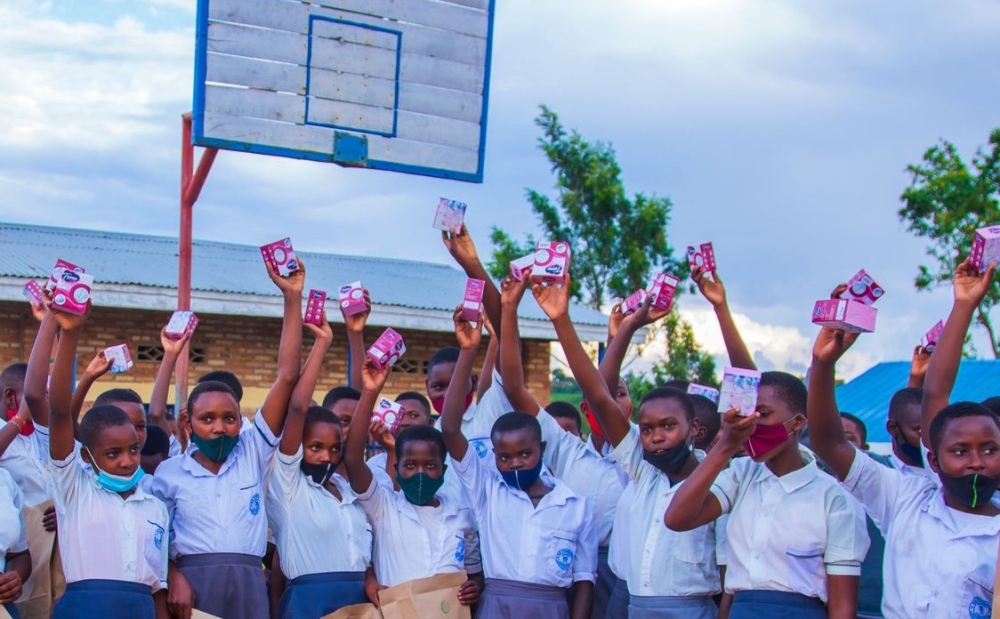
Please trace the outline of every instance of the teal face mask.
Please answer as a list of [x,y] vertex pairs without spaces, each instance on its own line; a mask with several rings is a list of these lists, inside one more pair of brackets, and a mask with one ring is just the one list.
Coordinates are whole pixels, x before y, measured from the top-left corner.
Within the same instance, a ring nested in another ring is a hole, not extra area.
[[196,434],[192,433],[190,438],[197,448],[207,457],[214,462],[224,462],[240,440],[238,435],[234,437],[224,434],[212,439],[205,439],[200,437]]
[[403,492],[406,499],[411,503],[420,506],[426,505],[432,501],[436,493],[442,486],[444,482],[443,470],[441,476],[435,479],[423,472],[419,472],[407,478],[402,477],[399,473],[397,467],[397,483]]
[[91,459],[91,466],[97,473],[96,479],[98,484],[107,490],[112,492],[119,493],[127,492],[135,488],[141,479],[145,474],[141,467],[137,467],[136,471],[130,476],[121,476],[109,474],[98,467],[92,453],[88,449]]

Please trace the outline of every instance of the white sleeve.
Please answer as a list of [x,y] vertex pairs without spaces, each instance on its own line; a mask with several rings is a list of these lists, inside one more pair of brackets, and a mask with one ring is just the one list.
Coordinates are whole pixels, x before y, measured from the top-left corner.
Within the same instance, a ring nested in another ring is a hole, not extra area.
[[463,431],[469,439],[485,437],[489,435],[493,425],[498,418],[505,414],[514,410],[503,387],[502,379],[498,371],[494,370],[492,376],[492,383],[490,387],[476,403],[473,418],[463,427]]
[[497,482],[497,478],[485,467],[471,447],[467,450],[463,460],[453,460],[455,465],[453,469],[466,489],[466,494],[477,522],[485,522],[485,516],[488,508],[487,504],[488,484]]
[[582,527],[577,537],[576,554],[573,565],[574,572],[573,577],[574,582],[580,582],[584,581],[597,582],[598,544],[597,532],[594,523],[594,513],[589,501],[581,498],[584,503],[584,517]]
[[357,495],[359,505],[365,513],[369,521],[373,526],[377,526],[387,511],[393,508],[391,495],[393,490],[382,485],[373,476],[368,489]]
[[303,457],[303,450],[301,444],[294,455],[286,455],[278,451],[275,464],[271,473],[270,486],[284,499],[283,504],[289,506],[304,480],[300,468]]
[[862,452],[856,450],[854,461],[849,472],[842,482],[843,486],[864,508],[883,532],[891,521],[901,501],[905,501],[908,495],[918,494],[923,487],[933,487],[933,483],[927,478],[915,475],[906,475],[901,472],[879,463]]
[[836,575],[858,576],[861,572],[861,564],[865,558],[870,543],[865,516],[860,504],[839,488],[835,488],[837,492],[828,499],[827,512],[827,525],[828,537],[824,557],[827,574]]
[[643,452],[637,427],[630,424],[629,431],[619,443],[611,452],[610,456],[629,476],[634,482],[638,482],[641,475],[646,464],[643,458]]
[[241,440],[247,440],[253,442],[255,455],[262,480],[266,478],[273,462],[280,440],[270,429],[259,408],[253,422],[251,429],[240,431]]
[[64,509],[66,505],[79,499],[79,495],[83,481],[83,477],[87,474],[80,464],[79,451],[75,448],[66,459],[60,460],[50,459],[51,465],[50,469],[57,501],[57,507]]
[[181,445],[174,434],[172,432],[168,437],[169,446],[168,457],[173,458],[181,455],[183,450]]
[[748,456],[744,458],[733,459],[728,467],[721,472],[711,486],[710,491],[718,500],[722,509],[722,514],[726,514],[730,513],[737,499],[744,474],[742,470],[748,466],[742,462],[745,460],[752,462]]

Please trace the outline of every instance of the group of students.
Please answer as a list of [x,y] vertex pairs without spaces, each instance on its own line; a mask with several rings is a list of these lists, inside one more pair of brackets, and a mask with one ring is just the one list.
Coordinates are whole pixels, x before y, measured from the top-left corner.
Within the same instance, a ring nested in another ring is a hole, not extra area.
[[[316,405],[312,399],[334,336],[329,323],[302,325],[305,268],[285,278],[267,270],[285,299],[275,381],[251,421],[241,414],[242,388],[234,375],[216,371],[199,379],[177,420],[165,413],[174,367],[192,335],[174,341],[161,332],[164,355],[147,411],[137,393],[112,388],[80,417],[88,389],[110,365],[99,354],[73,387],[74,360],[86,318],[36,306],[39,329],[28,361],[0,373],[7,422],[0,429],[0,600],[13,617],[190,619],[193,608],[225,619],[315,619],[350,604],[379,601],[378,591],[415,579],[464,572],[457,599],[483,619],[679,619],[988,617],[991,611],[1000,525],[1000,423],[997,402],[949,404],[966,332],[994,277],[962,263],[954,273],[955,304],[935,352],[917,351],[911,384],[895,395],[888,411],[893,453],[888,459],[866,452],[861,420],[839,412],[834,395],[835,364],[858,336],[824,327],[816,338],[808,384],[784,372],[763,372],[755,411],[717,411],[714,403],[673,380],[646,393],[636,407],[619,372],[635,333],[666,315],[648,301],[632,314],[612,311],[606,354],[596,368],[573,328],[568,285],[548,286],[508,278],[494,286],[465,227],[443,234],[445,246],[467,274],[487,282],[482,315],[474,324],[454,312],[455,346],[437,351],[428,364],[426,395],[407,391],[396,398],[405,413],[392,429],[371,417],[391,372],[366,359],[363,332],[369,312],[345,317],[352,375]],[[517,312],[528,287],[553,327],[581,391],[591,436],[581,438],[581,412],[569,404],[541,404],[525,385]],[[694,270],[694,282],[715,309],[733,367],[756,369],[730,313],[724,286],[716,273]],[[491,334],[481,369],[476,373],[484,325]],[[312,349],[302,363],[303,328],[313,335]],[[385,450],[366,460],[372,439]]]

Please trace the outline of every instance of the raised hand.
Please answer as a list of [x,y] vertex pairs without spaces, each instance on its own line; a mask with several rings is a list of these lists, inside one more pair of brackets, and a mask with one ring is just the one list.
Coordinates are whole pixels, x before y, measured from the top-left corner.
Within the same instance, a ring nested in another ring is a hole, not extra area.
[[297,294],[301,295],[304,289],[304,285],[306,272],[306,267],[301,257],[296,257],[299,265],[299,270],[292,273],[287,277],[280,276],[273,268],[270,262],[265,261],[265,265],[268,273],[272,281],[284,295],[293,294]]
[[976,308],[982,302],[992,285],[996,264],[992,262],[986,271],[980,274],[976,268],[972,266],[971,262],[967,259],[958,266],[953,279],[954,297],[956,303],[967,303]]
[[362,369],[362,385],[364,391],[376,393],[381,391],[386,381],[391,368],[387,366],[383,369],[374,363],[371,358],[366,357]]
[[388,452],[395,450],[395,438],[388,427],[382,421],[374,418],[369,429],[369,433],[373,440]]
[[166,325],[160,330],[160,341],[165,355],[172,355],[178,357],[183,353],[185,347],[193,336],[193,332],[189,329],[185,331],[179,339],[173,339],[166,334]]
[[459,265],[464,268],[479,261],[478,255],[474,241],[468,231],[467,226],[463,223],[461,229],[453,229],[450,231],[442,231],[442,240],[446,248]]
[[322,314],[321,325],[315,325],[311,323],[303,323],[305,328],[312,333],[315,339],[321,341],[332,342],[333,338],[333,334],[332,329],[328,322],[325,312]]
[[106,357],[104,349],[96,353],[94,357],[87,366],[84,371],[84,375],[92,378],[95,380],[110,371],[113,364],[113,360]]
[[820,331],[814,344],[813,351],[813,358],[817,361],[828,364],[836,364],[843,355],[854,343],[857,339],[859,335],[858,333],[847,332],[843,330],[823,327]]
[[701,293],[715,308],[725,304],[727,300],[725,287],[717,271],[713,272],[707,270],[702,267],[696,267],[692,273],[692,277]]
[[473,350],[478,349],[481,341],[482,333],[482,320],[479,320],[476,326],[474,326],[462,316],[462,308],[460,305],[453,314],[453,319],[455,326],[456,338],[458,341],[459,347],[463,350]]
[[366,309],[362,312],[349,316],[343,314],[343,307],[341,310],[345,325],[349,333],[363,333],[367,321],[371,312],[371,303],[369,291],[364,288],[364,297]]
[[522,299],[527,286],[527,279],[520,281],[510,276],[508,276],[501,280],[501,305],[508,306],[518,307]]
[[81,329],[89,317],[92,307],[92,302],[88,300],[86,311],[81,315],[73,314],[56,309],[52,309],[51,311],[59,326],[63,332],[77,331]]
[[622,324],[631,327],[640,328],[655,323],[668,315],[670,310],[666,310],[652,305],[653,297],[648,295],[647,297],[639,308],[632,314],[623,319]]
[[612,341],[616,336],[625,318],[622,308],[623,302],[618,302],[613,305],[609,316],[608,333],[608,342]]
[[733,454],[738,453],[745,443],[754,432],[760,416],[757,412],[745,417],[740,415],[738,409],[731,409],[723,415],[722,432],[718,445],[727,452]]
[[548,285],[538,283],[532,284],[532,291],[537,302],[544,312],[551,320],[566,317],[569,311],[570,281],[568,274],[566,280],[562,286]]

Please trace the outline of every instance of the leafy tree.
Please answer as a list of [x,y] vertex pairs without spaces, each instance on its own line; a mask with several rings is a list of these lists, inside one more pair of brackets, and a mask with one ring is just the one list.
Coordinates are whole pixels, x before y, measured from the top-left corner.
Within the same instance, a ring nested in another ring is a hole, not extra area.
[[[957,261],[965,259],[969,253],[975,229],[1000,222],[1000,204],[998,200],[1000,188],[1000,129],[995,129],[989,139],[990,150],[978,149],[969,164],[964,161],[953,144],[943,140],[925,152],[921,163],[907,166],[912,181],[900,197],[904,205],[897,213],[912,233],[929,241],[925,252],[932,258],[932,265],[920,265],[914,284],[918,290],[926,290],[951,280]],[[994,285],[976,312],[976,321],[988,333],[994,357],[1000,358],[1000,346],[990,317],[991,309],[1000,302],[1000,288]]]
[[652,370],[657,383],[661,384],[669,380],[687,380],[704,385],[717,387],[715,360],[712,356],[701,350],[695,338],[692,326],[681,318],[677,311],[671,311],[664,320],[663,329],[668,350],[668,356],[655,364]]

